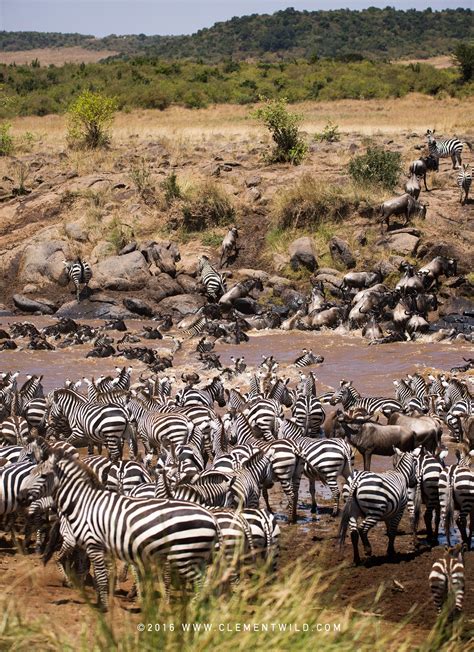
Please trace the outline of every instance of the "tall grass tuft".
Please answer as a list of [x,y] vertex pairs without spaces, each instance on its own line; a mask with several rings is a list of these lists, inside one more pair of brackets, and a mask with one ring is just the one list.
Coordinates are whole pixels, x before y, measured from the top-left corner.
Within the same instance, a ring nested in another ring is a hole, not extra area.
[[183,229],[186,231],[201,231],[214,226],[222,226],[232,223],[235,219],[235,209],[227,193],[213,181],[207,180],[189,191],[189,195],[184,204],[182,213],[183,223]]

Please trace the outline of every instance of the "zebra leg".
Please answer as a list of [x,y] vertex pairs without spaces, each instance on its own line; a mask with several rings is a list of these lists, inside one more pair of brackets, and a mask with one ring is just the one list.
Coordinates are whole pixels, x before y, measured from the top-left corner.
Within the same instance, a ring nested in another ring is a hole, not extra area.
[[[428,542],[433,545],[435,539],[432,526],[433,514],[433,509],[431,506],[427,506],[425,510],[424,519],[427,537]],[[436,530],[436,541],[437,539],[437,528]],[[436,529],[436,522],[435,527]],[[439,520],[438,523],[439,526]]]
[[447,577],[444,575],[436,574],[436,576],[430,576],[430,586],[433,600],[438,614],[441,612],[443,604],[446,598],[447,594]]
[[359,565],[361,562],[358,543],[359,541],[359,533],[357,525],[357,521],[354,517],[350,517],[349,521],[349,525],[351,530],[351,541],[353,548],[353,560],[355,565]]
[[100,548],[95,546],[88,546],[87,553],[94,567],[94,572],[96,589],[98,596],[98,608],[103,611],[108,611],[109,593],[109,577],[107,565],[105,559],[104,551]]
[[309,490],[311,498],[311,513],[317,513],[318,511],[316,499],[315,480],[311,478],[308,479],[309,483]]
[[367,516],[363,521],[361,525],[358,529],[362,542],[366,556],[368,557],[372,556],[372,550],[371,545],[368,538],[368,534],[369,530],[377,524],[378,520],[375,516]]
[[62,583],[64,587],[72,588],[73,584],[66,569],[67,562],[69,557],[71,556],[75,549],[75,545],[64,538],[60,549],[56,556],[56,564],[59,572],[62,578]]
[[470,548],[470,539],[468,539],[467,528],[467,516],[461,512],[456,520],[456,523],[460,532],[463,543],[465,543],[468,547],[468,551]]
[[336,478],[327,479],[327,483],[331,491],[332,496],[334,501],[332,515],[334,517],[338,515],[339,511],[340,492],[336,476]]
[[268,490],[266,486],[264,485],[262,489],[262,492],[266,506],[267,510],[271,513],[273,513],[269,501]]
[[394,545],[395,539],[397,532],[398,526],[402,517],[403,513],[403,509],[388,521],[387,526],[387,535],[389,540],[387,550],[387,556],[391,557],[395,556],[395,549]]

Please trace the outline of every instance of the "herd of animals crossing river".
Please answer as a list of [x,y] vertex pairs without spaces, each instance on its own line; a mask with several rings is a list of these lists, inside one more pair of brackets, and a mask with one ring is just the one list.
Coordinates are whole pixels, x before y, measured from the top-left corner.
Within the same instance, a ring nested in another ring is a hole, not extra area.
[[[261,562],[269,572],[278,572],[280,526],[284,519],[270,509],[275,485],[281,487],[288,504],[288,522],[298,529],[298,498],[302,477],[309,482],[312,512],[316,514],[321,485],[330,488],[332,517],[337,520],[341,547],[349,534],[356,566],[372,555],[369,531],[383,521],[388,533],[387,561],[397,556],[397,529],[405,510],[409,515],[414,549],[419,548],[423,528],[428,546],[435,549],[443,536],[448,544],[425,578],[438,611],[447,603],[452,616],[463,611],[465,557],[471,554],[474,519],[474,472],[473,359],[465,345],[472,341],[472,315],[457,315],[434,324],[429,322],[444,280],[457,274],[455,259],[438,256],[418,270],[408,261],[400,264],[400,278],[393,289],[384,283],[383,269],[347,273],[338,284],[313,277],[308,293],[287,289],[281,305],[263,308],[256,300],[264,285],[258,275],[229,287],[225,264],[239,255],[238,230],[232,226],[222,244],[219,266],[203,255],[196,271],[208,303],[195,313],[177,321],[173,315],[156,315],[153,321],[131,324],[117,318],[102,325],[63,318],[42,325],[39,320],[2,319],[0,334],[0,512],[3,530],[17,548],[56,558],[59,574],[68,583],[72,566],[80,584],[93,572],[100,609],[109,608],[110,556],[133,570],[136,594],[146,571],[159,568],[168,594],[172,585],[199,587],[206,569],[219,557],[231,585]],[[316,378],[316,368],[331,366],[331,350],[353,330],[373,344],[401,347],[443,342],[461,346],[456,366],[432,372],[420,369],[392,379],[392,393],[367,395],[358,389],[358,377],[344,373],[330,389]],[[384,202],[380,217],[387,225],[391,215],[405,214],[408,221],[418,201],[420,178],[440,156],[452,156],[453,166],[461,166],[459,140],[434,147],[430,134],[430,157],[412,163],[405,204]],[[60,353],[79,350],[84,371],[90,358],[124,358],[133,362],[95,379],[71,365],[61,378],[48,379]],[[285,345],[294,353],[283,362],[265,334],[268,330],[301,331],[306,347],[297,348],[297,337]],[[86,260],[64,261],[78,301],[94,273]],[[464,166],[457,180],[467,202],[471,176]],[[393,468],[376,472],[370,467],[382,455]],[[246,360],[245,351],[257,341],[261,359]],[[320,355],[318,345],[330,331],[336,339]],[[222,346],[231,346],[235,354],[221,361]],[[38,351],[44,368],[33,360]]]

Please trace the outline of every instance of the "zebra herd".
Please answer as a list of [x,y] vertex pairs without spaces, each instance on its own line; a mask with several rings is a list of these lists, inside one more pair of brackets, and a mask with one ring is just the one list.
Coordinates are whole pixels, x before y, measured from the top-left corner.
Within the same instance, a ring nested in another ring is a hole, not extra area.
[[[100,608],[107,609],[110,589],[110,555],[133,569],[138,592],[144,576],[159,562],[167,596],[177,578],[181,586],[200,586],[210,565],[235,582],[241,573],[250,572],[259,559],[273,570],[277,567],[280,527],[269,502],[269,490],[279,482],[288,502],[288,521],[297,522],[297,502],[303,474],[309,481],[312,511],[317,512],[315,481],[325,483],[332,493],[332,516],[338,516],[341,493],[338,480],[342,476],[344,505],[338,534],[341,546],[349,529],[355,563],[360,564],[359,537],[367,556],[372,555],[368,532],[382,520],[387,526],[389,558],[393,556],[398,525],[406,508],[410,516],[414,545],[418,546],[418,525],[423,504],[428,545],[437,546],[440,522],[450,546],[455,516],[463,546],[435,565],[429,579],[437,608],[444,601],[447,586],[455,586],[455,608],[461,610],[463,581],[459,556],[471,548],[474,520],[474,474],[470,467],[474,450],[472,398],[467,382],[447,373],[425,378],[418,373],[396,381],[396,397],[362,397],[350,381],[343,380],[335,391],[318,393],[316,377],[294,362],[297,384],[277,372],[279,365],[273,356],[263,356],[261,366],[252,372],[242,370],[239,382],[248,382],[248,391],[226,386],[219,375],[201,387],[192,373],[175,392],[172,377],[154,375],[131,383],[132,367],[119,369],[114,377],[78,381],[45,393],[41,376],[30,375],[20,387],[17,373],[6,372],[0,375],[0,510],[4,530],[10,531],[15,543],[18,526],[26,518],[24,548],[36,531],[36,543],[47,561],[54,553],[64,580],[69,580],[71,563],[83,583],[92,563]],[[426,414],[446,425],[453,438],[463,445],[454,464],[446,465],[447,450],[439,437],[430,445],[391,448],[394,469],[380,473],[354,469],[354,441],[338,429],[341,410],[329,415],[327,406],[339,404],[351,418],[363,415],[379,428],[378,419],[404,413],[421,421]],[[88,447],[88,455],[79,455],[78,447]],[[128,459],[123,458],[123,444],[128,443]]]

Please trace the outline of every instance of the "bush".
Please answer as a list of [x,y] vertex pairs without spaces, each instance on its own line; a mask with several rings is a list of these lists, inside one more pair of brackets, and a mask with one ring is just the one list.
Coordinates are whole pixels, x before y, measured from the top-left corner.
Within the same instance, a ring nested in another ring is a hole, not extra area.
[[12,154],[14,147],[14,143],[13,138],[10,132],[11,126],[9,123],[0,123],[0,156],[7,156]]
[[279,229],[318,228],[323,223],[341,221],[348,218],[355,210],[359,210],[374,203],[379,203],[381,199],[377,193],[354,185],[333,185],[317,180],[309,174],[305,174],[296,184],[288,189],[282,190],[274,198],[274,212]]
[[108,130],[113,120],[117,107],[116,100],[98,93],[88,91],[84,91],[79,96],[70,106],[68,110],[69,125],[68,132],[68,141],[71,147],[82,149],[93,149],[107,146],[110,142],[110,135]]
[[177,176],[175,172],[171,172],[161,184],[161,187],[164,192],[165,200],[168,207],[171,205],[174,200],[182,198],[183,194],[177,180]]
[[322,142],[322,141],[331,142],[338,142],[340,139],[340,135],[338,125],[329,120],[322,132],[316,133],[314,136],[314,140]]
[[131,165],[130,172],[130,177],[137,191],[142,198],[147,199],[154,194],[151,179],[151,174],[150,169],[144,158],[141,158],[139,162]]
[[220,226],[232,223],[235,219],[235,210],[227,194],[212,181],[207,181],[192,192],[190,199],[187,200],[183,208],[183,227],[185,231],[201,231],[213,226]]
[[302,117],[287,110],[287,103],[286,99],[278,99],[276,100],[266,100],[264,106],[259,108],[252,113],[252,117],[259,119],[269,130],[276,145],[268,159],[271,163],[290,162],[295,165],[300,164],[307,153],[308,147],[299,134],[298,125]]
[[350,161],[348,170],[351,177],[356,183],[363,184],[379,185],[387,189],[392,189],[397,185],[401,169],[401,153],[386,151],[381,147],[374,145],[369,145],[365,154],[355,157]]
[[455,47],[453,58],[455,63],[460,69],[462,83],[468,83],[473,79],[474,63],[474,43],[465,43],[461,42]]

